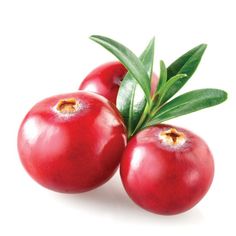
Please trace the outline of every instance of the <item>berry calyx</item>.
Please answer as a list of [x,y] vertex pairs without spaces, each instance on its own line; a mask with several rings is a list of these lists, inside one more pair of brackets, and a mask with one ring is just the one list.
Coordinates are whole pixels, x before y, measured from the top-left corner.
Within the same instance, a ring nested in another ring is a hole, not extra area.
[[73,113],[77,111],[79,107],[79,103],[77,102],[76,98],[66,98],[64,99],[60,99],[56,106],[56,110],[60,112],[60,113],[64,113],[68,114],[69,113]]
[[160,132],[159,137],[163,144],[173,147],[175,147],[183,145],[186,141],[186,137],[184,133],[179,131],[175,128],[170,128],[170,129]]

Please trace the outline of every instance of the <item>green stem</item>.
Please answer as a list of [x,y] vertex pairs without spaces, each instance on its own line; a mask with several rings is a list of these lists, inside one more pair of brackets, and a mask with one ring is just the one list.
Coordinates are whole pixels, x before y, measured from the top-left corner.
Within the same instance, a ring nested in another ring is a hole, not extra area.
[[[135,129],[131,134],[129,132],[128,135],[128,139],[129,139],[139,131],[145,128],[145,124],[151,120],[152,118],[160,108],[162,106],[157,107],[153,105],[155,105],[155,103],[159,101],[159,94],[157,93],[152,97],[151,102],[150,104],[147,103],[140,119]],[[156,107],[156,109],[152,109],[155,108]]]

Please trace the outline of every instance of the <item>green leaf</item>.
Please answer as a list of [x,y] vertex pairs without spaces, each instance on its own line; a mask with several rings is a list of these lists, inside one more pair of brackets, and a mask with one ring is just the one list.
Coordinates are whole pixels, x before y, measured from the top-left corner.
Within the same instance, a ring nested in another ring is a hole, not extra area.
[[118,42],[106,37],[95,35],[93,35],[89,38],[91,39],[99,44],[105,48],[118,58],[121,62],[128,70],[130,73],[137,81],[142,88],[145,94],[148,103],[150,104],[151,99],[150,96],[150,84],[149,77],[142,63],[139,59],[133,52],[123,45],[119,43]]
[[178,74],[187,74],[188,78],[185,80],[179,80],[178,83],[167,92],[164,101],[163,99],[163,103],[170,99],[171,97],[179,91],[193,74],[197,68],[206,49],[207,45],[206,44],[202,44],[192,49],[180,57],[170,65],[167,69],[167,80],[168,80],[172,77]]
[[173,118],[194,112],[209,107],[214,106],[223,102],[227,99],[227,94],[225,91],[217,89],[202,89],[198,90],[194,90],[179,96],[176,98],[167,103],[162,107],[160,109],[151,119],[150,121],[146,123],[144,127],[146,127],[160,123]]
[[160,91],[160,90],[165,83],[166,83],[167,79],[167,69],[165,65],[164,61],[161,60],[160,63],[160,75],[158,84],[157,88],[157,92]]
[[[144,110],[146,103],[145,95],[141,87],[133,77],[129,71],[121,83],[118,93],[116,104],[119,110],[123,117],[128,130],[128,135],[130,135],[135,128]],[[144,66],[147,72],[149,77],[151,78],[152,72],[154,53],[154,45],[155,41],[153,38],[149,43],[145,50],[140,57],[140,59]]]
[[185,74],[177,74],[167,81],[165,85],[163,85],[159,92],[159,97],[157,105],[158,108],[162,103],[163,105],[163,100],[165,100],[166,93],[176,85],[179,81],[180,80],[187,80],[187,75]]

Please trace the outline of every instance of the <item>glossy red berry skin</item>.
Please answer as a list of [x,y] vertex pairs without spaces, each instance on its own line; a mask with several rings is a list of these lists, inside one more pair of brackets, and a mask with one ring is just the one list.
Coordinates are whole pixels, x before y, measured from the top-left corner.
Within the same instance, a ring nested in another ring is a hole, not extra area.
[[[96,93],[103,96],[115,104],[116,104],[116,100],[118,92],[121,82],[125,76],[127,72],[127,70],[120,62],[116,61],[114,62],[110,62],[102,65],[96,68],[86,76],[79,87],[79,90],[83,90]],[[154,73],[152,79],[151,94],[153,94],[158,82],[158,78]]]
[[115,104],[118,91],[120,84],[127,72],[127,69],[119,62],[109,62],[98,67],[88,74],[82,82],[79,88],[79,90],[83,90],[96,93],[101,95],[103,96]]
[[214,164],[212,155],[206,143],[199,137],[186,129],[176,128],[178,131],[183,132],[186,138],[186,142],[178,147],[171,147],[163,142],[159,137],[160,133],[169,129],[173,126],[165,125],[159,125],[157,126],[148,128],[140,132],[130,140],[123,155],[120,167],[121,178],[124,186],[128,194],[133,201],[146,210],[159,214],[168,215],[177,214],[188,210],[201,200],[208,190],[212,182],[214,173]]
[[[101,96],[95,94],[82,91],[74,93],[59,95],[45,99],[35,105],[29,112],[24,119],[20,127],[18,135],[18,149],[21,161],[28,173],[39,183],[45,187],[55,191],[69,193],[77,193],[90,190],[106,182],[115,172],[119,164],[122,153],[126,145],[126,130],[119,112],[113,104]],[[68,101],[73,99],[78,106],[76,111],[63,113],[64,105],[58,107],[59,101]]]

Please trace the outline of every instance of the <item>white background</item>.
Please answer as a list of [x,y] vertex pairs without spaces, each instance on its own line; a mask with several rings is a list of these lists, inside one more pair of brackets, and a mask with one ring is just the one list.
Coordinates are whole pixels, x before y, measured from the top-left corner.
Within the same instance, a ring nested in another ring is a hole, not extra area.
[[[236,131],[235,127],[236,77],[235,71],[236,63],[236,34],[235,30],[236,14],[233,0],[213,1],[180,1],[157,0],[133,1],[103,1],[59,1],[42,0],[38,1],[22,1],[0,0],[0,148],[0,235],[102,235],[212,235],[216,234],[236,235],[235,223],[236,199],[235,183],[236,177],[236,164],[235,147]],[[213,184],[206,197],[193,209],[181,215],[166,217],[147,212],[136,206],[127,196],[122,187],[118,174],[102,187],[87,193],[76,195],[70,195],[55,193],[45,189],[34,182],[23,169],[19,160],[16,147],[17,130],[25,114],[37,101],[52,95],[76,90],[81,80],[95,67],[115,58],[99,46],[88,39],[90,34],[99,34],[109,36],[125,44],[139,55],[151,38],[156,35],[156,59],[154,67],[158,73],[159,60],[163,59],[168,64],[189,49],[201,43],[208,43],[208,47],[199,69],[183,91],[207,87],[224,88],[229,94],[229,99],[225,104],[168,122],[190,129],[205,139],[211,148],[215,158],[216,172]]]

